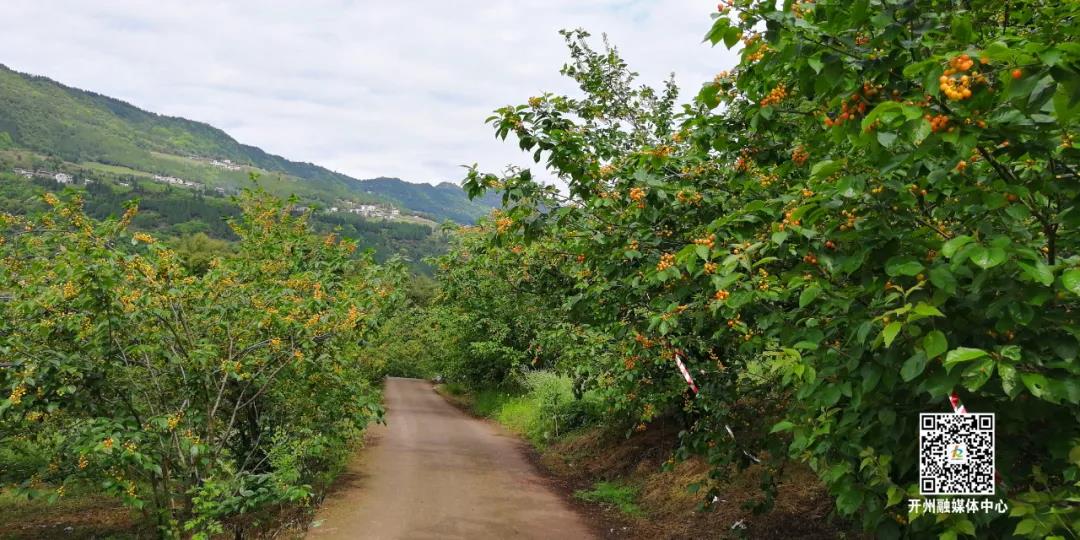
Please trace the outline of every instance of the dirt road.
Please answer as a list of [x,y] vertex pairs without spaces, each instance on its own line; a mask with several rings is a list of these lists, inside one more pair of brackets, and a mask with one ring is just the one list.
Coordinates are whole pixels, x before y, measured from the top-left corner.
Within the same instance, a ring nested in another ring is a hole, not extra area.
[[533,538],[571,540],[595,537],[582,519],[548,484],[526,457],[523,442],[495,425],[464,414],[433,391],[431,383],[422,380],[390,378],[385,385],[385,401],[388,411],[388,426],[374,426],[369,434],[369,443],[342,479],[341,486],[328,496],[307,536],[311,539],[490,539]]

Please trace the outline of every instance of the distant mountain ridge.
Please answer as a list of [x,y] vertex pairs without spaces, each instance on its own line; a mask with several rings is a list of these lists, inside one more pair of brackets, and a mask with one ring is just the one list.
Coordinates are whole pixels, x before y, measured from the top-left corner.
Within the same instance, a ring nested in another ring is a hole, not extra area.
[[[330,207],[342,199],[395,204],[405,211],[421,214],[437,221],[449,219],[461,223],[471,223],[498,205],[494,197],[471,201],[459,186],[447,182],[437,185],[411,183],[395,178],[359,179],[310,163],[293,161],[238,142],[222,130],[205,123],[153,113],[117,99],[64,85],[45,77],[20,73],[0,64],[0,141],[9,137],[16,146],[76,163],[98,163],[152,173],[197,179],[209,185],[237,187],[245,183],[248,172],[270,173],[269,189],[286,194],[291,192]],[[204,162],[212,159],[229,160],[250,170],[216,171]]]
[[[379,177],[374,179],[362,180],[364,189],[390,198],[399,202],[406,207],[428,216],[443,215],[455,221],[463,223],[475,220],[469,210],[455,208],[463,193],[461,187],[446,181],[436,185],[424,184],[415,184],[396,178]],[[483,197],[472,202],[480,204],[488,211],[501,205],[501,198],[498,194],[490,192]]]

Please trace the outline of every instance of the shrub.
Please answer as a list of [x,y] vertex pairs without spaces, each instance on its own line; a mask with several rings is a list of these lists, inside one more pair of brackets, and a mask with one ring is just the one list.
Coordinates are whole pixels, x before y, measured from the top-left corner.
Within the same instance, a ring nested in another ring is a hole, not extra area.
[[485,388],[475,392],[472,408],[476,414],[494,419],[511,430],[526,437],[535,443],[544,444],[575,429],[591,424],[600,418],[599,407],[593,394],[589,394],[580,399],[575,398],[572,391],[572,379],[547,371],[530,371],[522,374],[519,385]]

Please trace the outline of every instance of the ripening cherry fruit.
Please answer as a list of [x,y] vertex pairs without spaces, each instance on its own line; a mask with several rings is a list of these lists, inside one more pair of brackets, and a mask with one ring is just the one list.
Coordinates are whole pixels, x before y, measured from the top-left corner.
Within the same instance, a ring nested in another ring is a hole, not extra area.
[[1021,69],[1014,69],[1011,73],[1012,78],[1015,80],[1015,79],[1019,79],[1022,77],[1023,73]]

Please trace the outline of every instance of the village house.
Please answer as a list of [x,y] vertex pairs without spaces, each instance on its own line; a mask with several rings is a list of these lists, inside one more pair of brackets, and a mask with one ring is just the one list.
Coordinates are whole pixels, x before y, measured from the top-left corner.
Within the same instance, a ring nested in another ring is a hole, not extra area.
[[158,182],[193,189],[202,189],[203,185],[200,183],[186,180],[171,176],[155,175],[154,180]]
[[214,159],[209,162],[214,166],[228,170],[237,171],[241,170],[242,168],[240,165],[234,164],[231,160],[227,159],[220,160]]

